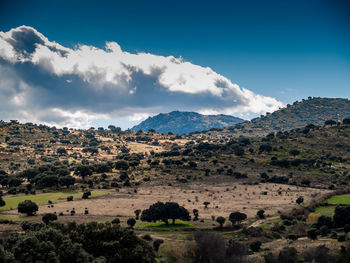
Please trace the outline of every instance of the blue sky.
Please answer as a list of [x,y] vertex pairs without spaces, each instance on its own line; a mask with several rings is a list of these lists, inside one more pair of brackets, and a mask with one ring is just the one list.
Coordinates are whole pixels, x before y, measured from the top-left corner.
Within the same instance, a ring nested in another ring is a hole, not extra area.
[[[144,52],[162,56],[181,57],[192,64],[210,68],[215,72],[225,77],[234,83],[255,93],[274,98],[278,101],[288,103],[312,96],[350,98],[350,1],[319,0],[299,1],[132,1],[4,1],[0,2],[0,31],[6,32],[23,25],[32,27],[49,39],[65,47],[74,49],[77,44],[91,45],[103,49],[106,41],[116,41],[123,51],[133,53]],[[112,115],[106,120],[97,117],[92,120],[93,124],[105,126],[108,121],[120,122],[124,128],[131,125],[130,112],[124,115],[119,112],[116,116]],[[131,114],[154,114],[158,111],[179,109],[205,111],[203,107],[194,107],[173,103],[171,107],[144,108]],[[216,104],[207,109],[211,113]],[[231,113],[225,109],[217,113]],[[107,113],[102,110],[94,113],[99,114]],[[259,114],[255,111],[246,116]],[[14,71],[19,75],[17,67]]]

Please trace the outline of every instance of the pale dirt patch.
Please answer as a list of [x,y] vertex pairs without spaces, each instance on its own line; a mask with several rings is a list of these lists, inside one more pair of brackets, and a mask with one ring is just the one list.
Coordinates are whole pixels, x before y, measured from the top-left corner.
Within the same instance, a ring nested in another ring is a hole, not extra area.
[[131,153],[143,153],[147,152],[148,153],[152,151],[157,152],[165,151],[163,150],[165,149],[161,146],[155,146],[141,143],[133,142],[128,142],[127,146],[130,150]]
[[[312,195],[322,194],[328,191],[317,189],[275,184],[243,185],[236,182],[215,183],[210,185],[202,182],[193,182],[178,187],[172,186],[153,186],[145,185],[138,188],[138,193],[134,193],[132,188],[123,189],[119,192],[111,191],[109,195],[87,200],[79,200],[71,202],[63,202],[54,204],[54,208],[50,208],[46,205],[40,206],[39,213],[41,214],[51,212],[67,214],[74,207],[78,216],[83,214],[86,207],[89,211],[89,215],[100,216],[134,216],[134,210],[139,209],[143,210],[147,208],[152,204],[158,201],[167,202],[177,202],[188,209],[192,215],[192,209],[198,209],[200,218],[205,219],[210,219],[212,215],[228,217],[231,212],[238,211],[248,214],[248,218],[255,217],[258,209],[264,209],[266,215],[276,215],[278,211],[282,211],[296,206],[295,200],[300,196],[304,197],[305,203],[314,198]],[[207,201],[211,203],[205,210],[203,203]],[[266,195],[261,194],[265,191],[269,192]],[[277,191],[283,191],[280,196]]]

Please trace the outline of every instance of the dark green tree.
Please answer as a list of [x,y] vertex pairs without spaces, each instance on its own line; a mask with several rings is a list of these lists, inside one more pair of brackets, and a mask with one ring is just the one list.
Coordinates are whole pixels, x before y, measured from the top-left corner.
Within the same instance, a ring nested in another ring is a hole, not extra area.
[[19,203],[18,206],[18,212],[21,213],[28,214],[26,215],[31,216],[39,210],[38,205],[30,200],[26,200],[24,201]]
[[239,212],[234,212],[229,215],[229,222],[230,220],[232,224],[235,225],[236,223],[240,223],[240,222],[245,220],[247,217],[247,215],[243,213]]
[[172,223],[175,224],[175,219],[180,219],[185,221],[189,221],[191,218],[189,214],[188,210],[181,206],[177,203],[173,202],[161,203],[163,202],[157,202],[149,207],[149,209],[146,209],[142,211],[141,220],[144,221],[151,222],[162,221],[167,225],[169,224],[168,220],[172,220]]

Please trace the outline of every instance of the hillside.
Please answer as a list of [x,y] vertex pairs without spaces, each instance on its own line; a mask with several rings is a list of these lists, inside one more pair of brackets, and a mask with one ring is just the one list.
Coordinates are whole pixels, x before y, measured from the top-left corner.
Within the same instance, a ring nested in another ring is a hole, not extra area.
[[236,133],[239,135],[263,135],[272,132],[285,131],[303,127],[308,124],[323,125],[326,120],[340,121],[350,116],[350,102],[348,99],[338,98],[310,98],[307,100],[303,100],[299,102],[295,102],[291,105],[288,104],[285,108],[280,109],[272,113],[268,113],[265,115],[237,125],[222,132]]
[[157,115],[153,117],[149,117],[148,119],[133,127],[132,130],[136,131],[140,130],[147,131],[150,129],[154,129],[158,132],[163,133],[171,132],[180,134],[189,133],[195,131],[199,131],[214,128],[222,128],[235,125],[244,121],[244,120],[233,116],[225,115],[204,115],[194,112],[186,112],[174,111],[172,112],[163,114],[163,113]]

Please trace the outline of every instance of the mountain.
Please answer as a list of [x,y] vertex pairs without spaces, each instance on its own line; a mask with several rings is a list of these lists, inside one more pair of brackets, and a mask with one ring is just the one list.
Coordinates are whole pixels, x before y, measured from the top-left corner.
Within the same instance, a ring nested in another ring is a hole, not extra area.
[[313,98],[309,97],[309,99],[295,102],[291,105],[288,104],[285,108],[282,108],[272,113],[268,113],[265,115],[237,125],[226,129],[226,132],[234,132],[239,135],[246,134],[254,135],[265,134],[270,132],[285,131],[303,127],[308,124],[323,125],[326,120],[340,121],[350,117],[350,102],[348,99],[338,98]]
[[194,112],[186,112],[174,111],[169,113],[162,113],[155,116],[149,118],[137,125],[132,128],[133,131],[143,130],[144,131],[148,131],[149,129],[153,129],[160,133],[164,133],[171,132],[180,134],[187,133],[209,129],[214,128],[222,128],[235,125],[244,121],[244,120],[236,117],[222,114],[218,115],[204,115]]

